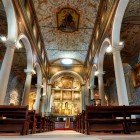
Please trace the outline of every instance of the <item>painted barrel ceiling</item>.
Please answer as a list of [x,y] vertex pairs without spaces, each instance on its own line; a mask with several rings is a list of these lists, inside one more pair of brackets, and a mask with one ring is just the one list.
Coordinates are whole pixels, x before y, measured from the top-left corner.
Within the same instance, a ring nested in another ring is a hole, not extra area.
[[[87,53],[90,42],[91,42],[92,34],[95,22],[97,15],[99,4],[99,0],[33,0],[34,4],[41,31],[44,41],[49,60],[54,61],[63,58],[70,58],[75,59],[84,63]],[[57,18],[57,13],[62,9],[64,8],[71,8],[76,11],[79,15],[78,24],[78,30],[73,32],[65,32],[58,29],[58,22],[59,18]]]

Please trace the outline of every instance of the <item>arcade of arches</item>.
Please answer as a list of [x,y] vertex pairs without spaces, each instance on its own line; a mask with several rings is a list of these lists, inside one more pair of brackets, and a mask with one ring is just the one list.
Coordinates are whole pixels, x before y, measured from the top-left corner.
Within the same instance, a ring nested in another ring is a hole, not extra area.
[[8,105],[29,106],[29,110],[34,110],[44,116],[52,116],[55,121],[65,121],[68,115],[72,121],[74,116],[82,112],[86,107],[86,105],[116,106],[127,105],[140,105],[140,0],[81,0],[77,1],[73,0],[16,0],[0,0],[0,105]]

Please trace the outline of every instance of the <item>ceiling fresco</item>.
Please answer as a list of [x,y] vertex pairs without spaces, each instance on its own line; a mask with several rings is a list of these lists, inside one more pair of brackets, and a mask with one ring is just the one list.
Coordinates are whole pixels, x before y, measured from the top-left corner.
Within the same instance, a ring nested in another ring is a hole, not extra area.
[[1,0],[0,1],[0,35],[7,35],[7,24],[6,13],[5,12],[4,7]]
[[123,20],[121,32],[121,38],[125,43],[124,50],[123,48],[122,53],[123,61],[126,63],[132,63],[130,62],[134,60],[132,60],[134,56],[135,56],[139,55],[140,51],[140,39],[139,41],[140,35],[140,1],[138,0],[130,0],[130,1],[127,7]]
[[128,5],[124,16],[124,20],[128,17],[136,16],[136,17],[140,16],[140,1],[138,0],[130,0],[129,4]]
[[[97,14],[99,3],[100,0],[64,0],[35,0],[33,1],[35,6],[36,12],[41,30],[44,40],[49,60],[52,61],[61,58],[73,58],[78,60],[82,62],[84,62],[86,57],[88,48],[90,43],[93,30]],[[65,22],[62,30],[59,29],[60,25],[58,24],[64,23],[61,21]],[[65,8],[65,15],[64,13],[60,14],[60,11]],[[66,9],[73,9],[75,12],[70,12]],[[69,32],[65,32],[66,29]],[[64,21],[69,21],[67,22]]]

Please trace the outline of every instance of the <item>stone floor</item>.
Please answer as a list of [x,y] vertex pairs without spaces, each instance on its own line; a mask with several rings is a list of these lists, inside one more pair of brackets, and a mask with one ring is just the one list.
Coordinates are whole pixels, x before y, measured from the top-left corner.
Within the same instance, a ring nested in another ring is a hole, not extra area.
[[35,134],[31,135],[23,136],[17,136],[13,134],[12,135],[8,134],[7,136],[3,136],[6,134],[4,134],[0,136],[0,140],[18,140],[20,139],[25,140],[23,139],[28,140],[41,140],[39,139],[46,140],[140,140],[140,133],[137,133],[129,135],[121,134],[99,133],[95,133],[89,136],[79,133],[78,133],[74,131],[67,130],[63,131],[62,130],[58,130],[56,131],[48,132]]

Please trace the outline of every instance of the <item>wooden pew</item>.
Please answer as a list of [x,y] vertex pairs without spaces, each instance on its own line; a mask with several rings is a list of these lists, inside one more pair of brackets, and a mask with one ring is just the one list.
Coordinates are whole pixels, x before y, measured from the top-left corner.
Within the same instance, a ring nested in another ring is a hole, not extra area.
[[42,132],[46,132],[47,130],[47,118],[46,117],[42,117]]
[[30,119],[29,126],[29,130],[31,134],[37,133],[36,132],[36,120],[37,122],[35,115],[35,113],[36,115],[35,110],[29,110],[28,113],[28,115]]
[[35,114],[36,122],[36,132],[40,132],[38,133],[42,132],[42,115],[40,113],[36,113],[38,114]]
[[125,120],[126,118],[125,122],[128,133],[135,132],[136,131],[140,131],[140,106],[124,106],[125,116]]
[[123,106],[86,106],[85,117],[85,130],[86,134],[90,135],[90,132],[95,131],[102,131],[106,132],[108,131],[112,132],[119,131],[125,133],[126,133],[126,130],[124,120],[124,110]]
[[75,126],[75,131],[79,132],[79,114],[77,114],[75,118],[75,122],[74,120]]
[[26,106],[14,106],[4,105],[0,105],[0,132],[18,132],[22,135],[24,135],[28,134],[29,124],[28,111],[28,107]]
[[85,111],[83,109],[81,116],[81,133],[83,133],[84,135],[85,131]]

